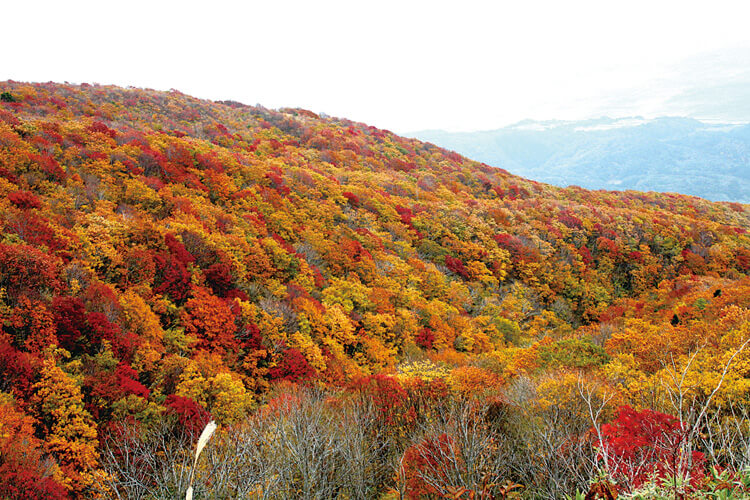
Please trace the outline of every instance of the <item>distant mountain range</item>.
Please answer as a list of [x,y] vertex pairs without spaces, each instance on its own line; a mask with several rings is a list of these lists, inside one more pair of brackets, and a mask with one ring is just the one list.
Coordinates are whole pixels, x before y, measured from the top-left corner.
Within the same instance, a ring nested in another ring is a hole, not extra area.
[[428,130],[405,134],[437,145],[524,177],[560,186],[576,185],[589,189],[628,190],[674,192],[698,196],[711,200],[750,203],[750,124],[705,123],[694,119],[669,117],[653,119],[635,117],[618,119],[604,118],[581,121],[524,121],[498,130],[455,133],[438,130]]

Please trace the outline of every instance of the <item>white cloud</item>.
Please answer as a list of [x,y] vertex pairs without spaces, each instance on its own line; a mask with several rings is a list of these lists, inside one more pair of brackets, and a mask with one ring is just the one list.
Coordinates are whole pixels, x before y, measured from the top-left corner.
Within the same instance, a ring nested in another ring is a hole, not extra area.
[[[743,1],[708,2],[635,0],[627,2],[575,1],[477,2],[402,1],[358,2],[354,1],[178,2],[133,0],[126,2],[14,2],[3,7],[4,25],[0,38],[3,48],[0,79],[113,83],[165,89],[174,88],[203,98],[236,100],[270,107],[299,106],[400,131],[430,128],[471,130],[492,128],[526,119],[575,119],[621,111],[627,115],[657,113],[684,90],[682,62],[702,53],[722,54],[728,47],[750,47],[750,31],[746,27],[750,5]],[[709,67],[732,81],[738,78],[740,58],[708,58]]]

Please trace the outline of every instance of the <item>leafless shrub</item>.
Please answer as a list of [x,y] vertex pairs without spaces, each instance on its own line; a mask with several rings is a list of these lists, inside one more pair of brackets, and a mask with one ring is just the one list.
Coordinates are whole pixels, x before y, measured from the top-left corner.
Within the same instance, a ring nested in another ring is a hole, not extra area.
[[[194,478],[195,498],[283,498],[288,499],[371,498],[384,488],[383,481],[390,476],[392,453],[385,449],[378,433],[375,415],[354,402],[342,402],[343,406],[332,406],[323,393],[310,390],[301,390],[282,398],[281,402],[258,412],[237,428],[219,430],[203,453]],[[115,498],[177,498],[183,496],[189,485],[192,462],[193,436],[174,432],[173,426],[164,423],[146,431],[125,423],[103,446],[102,463],[110,478],[106,486]]]
[[[568,395],[557,403],[545,402],[538,377],[520,377],[507,385],[501,397],[472,398],[448,397],[437,400],[413,401],[416,415],[408,426],[398,430],[382,419],[381,410],[369,396],[307,388],[287,388],[265,406],[232,429],[219,429],[203,452],[195,474],[195,498],[321,499],[336,498],[361,499],[376,498],[386,490],[405,495],[406,451],[410,449],[424,454],[419,478],[441,495],[455,495],[458,491],[474,492],[476,498],[500,497],[509,480],[523,485],[529,498],[562,498],[586,487],[608,461],[600,426],[607,420],[613,397],[607,386],[580,377]],[[102,440],[102,466],[110,476],[105,486],[113,498],[180,498],[189,486],[195,437],[176,428],[174,420],[167,419],[151,425],[122,424]],[[745,406],[735,404],[706,412],[693,400],[682,406],[685,419],[703,422],[691,436],[691,447],[705,452],[710,462],[738,470],[750,467],[750,414]],[[419,444],[443,437],[451,445],[420,449]],[[679,405],[679,393],[675,391],[673,400]]]
[[123,499],[164,498],[177,498],[183,496],[188,487],[193,457],[192,453],[193,441],[192,436],[184,431],[175,433],[172,424],[165,420],[149,428],[124,423],[116,426],[112,432],[102,440],[101,455],[101,465],[108,474],[106,483],[100,486],[114,498]]
[[750,408],[744,405],[739,405],[729,402],[726,406],[713,413],[709,418],[702,433],[697,436],[700,448],[705,451],[711,464],[735,470],[750,470]]

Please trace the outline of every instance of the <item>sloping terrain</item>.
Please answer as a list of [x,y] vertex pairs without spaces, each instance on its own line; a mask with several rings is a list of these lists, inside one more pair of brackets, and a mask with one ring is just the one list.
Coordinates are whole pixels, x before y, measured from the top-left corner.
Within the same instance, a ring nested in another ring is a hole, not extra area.
[[[135,422],[148,427],[177,415],[182,426],[209,414],[221,424],[240,426],[265,403],[281,381],[331,388],[349,387],[386,374],[408,379],[444,380],[451,393],[465,398],[487,389],[503,391],[521,377],[541,377],[560,370],[584,370],[618,390],[618,402],[642,401],[649,382],[664,378],[651,346],[666,328],[672,332],[665,346],[681,364],[703,338],[713,339],[707,360],[733,352],[747,326],[747,275],[750,269],[750,207],[736,203],[715,203],[683,195],[560,188],[523,179],[428,144],[342,119],[323,118],[302,109],[267,110],[238,103],[201,101],[179,93],[100,86],[3,82],[0,109],[0,288],[2,408],[7,422],[24,422],[24,429],[0,437],[0,446],[14,450],[19,436],[31,451],[9,457],[0,469],[3,492],[19,481],[11,472],[23,470],[25,482],[42,496],[90,495],[116,473],[101,466],[116,423]],[[747,399],[747,388],[740,383],[729,395]],[[738,381],[748,374],[731,372]]]

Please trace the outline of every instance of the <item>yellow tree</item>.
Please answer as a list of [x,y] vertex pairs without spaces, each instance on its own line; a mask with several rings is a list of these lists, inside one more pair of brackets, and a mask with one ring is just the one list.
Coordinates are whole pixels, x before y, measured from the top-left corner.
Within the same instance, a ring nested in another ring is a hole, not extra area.
[[64,476],[59,481],[76,495],[84,495],[91,488],[102,473],[98,470],[97,433],[97,426],[90,414],[85,410],[81,391],[74,378],[58,367],[53,357],[49,355],[43,362],[40,374],[40,380],[33,387],[34,392],[30,402],[30,411],[37,420],[47,448],[57,459]]

